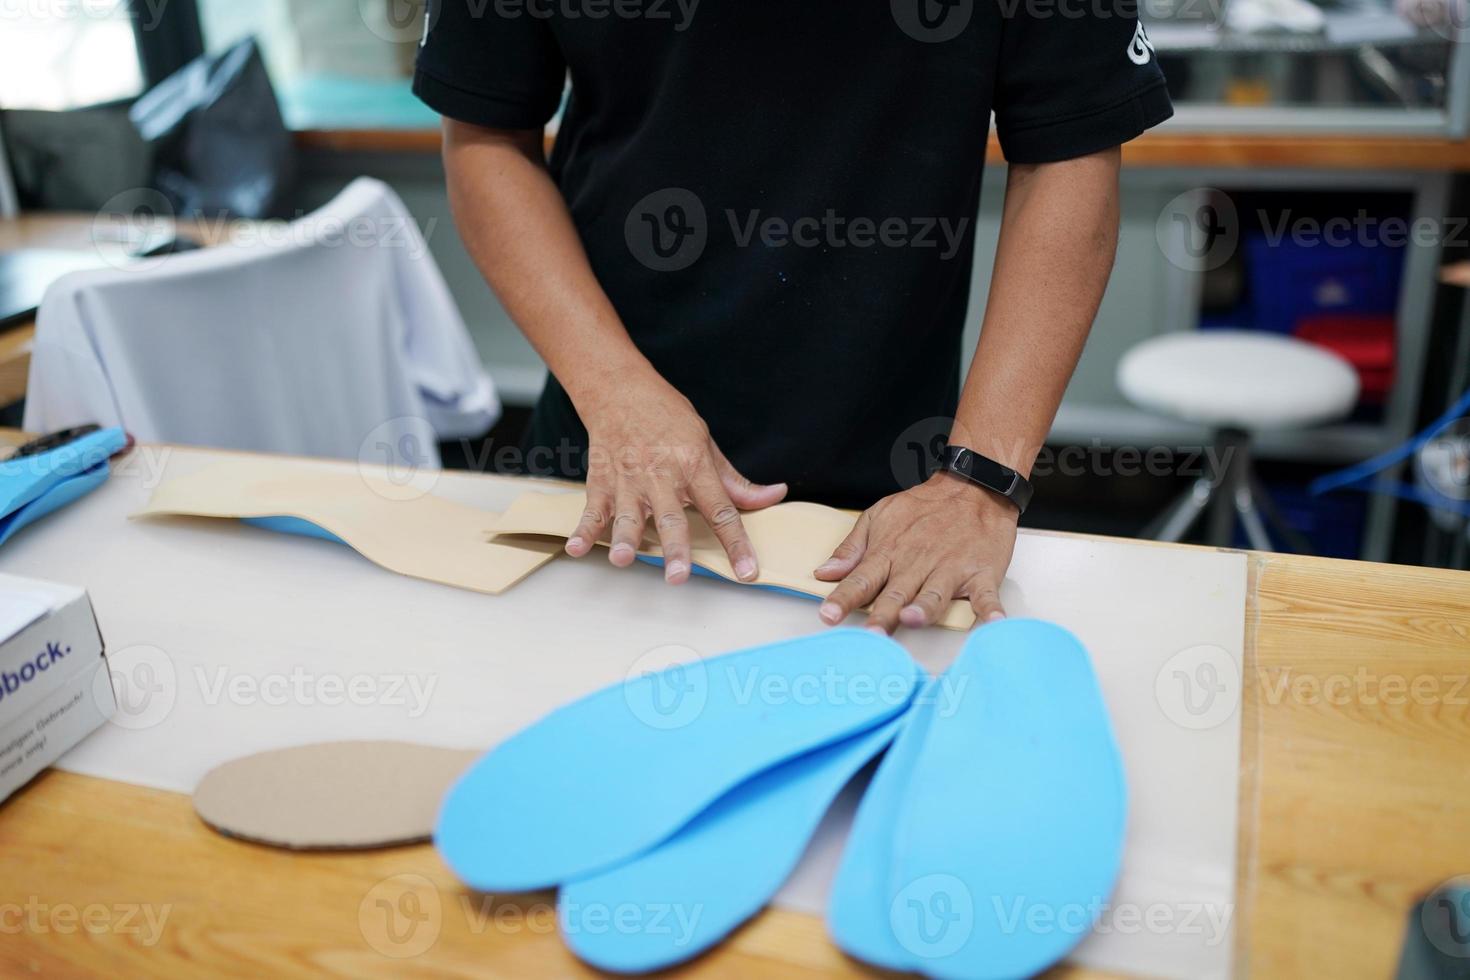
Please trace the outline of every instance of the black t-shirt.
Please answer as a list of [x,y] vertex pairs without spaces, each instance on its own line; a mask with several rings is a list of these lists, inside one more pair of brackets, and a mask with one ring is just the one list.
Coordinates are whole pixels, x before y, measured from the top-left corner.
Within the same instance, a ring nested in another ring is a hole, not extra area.
[[[415,81],[416,94],[444,116],[489,127],[539,129],[556,113],[569,74],[572,94],[549,163],[599,280],[641,352],[701,413],[719,446],[744,474],[759,482],[789,482],[793,497],[861,507],[898,488],[908,451],[900,435],[955,412],[985,144],[992,111],[1007,159],[1032,164],[1076,157],[1125,142],[1172,114],[1162,74],[1129,0],[434,0]],[[564,392],[553,379],[542,396],[527,440],[533,447],[585,447],[586,434]]]

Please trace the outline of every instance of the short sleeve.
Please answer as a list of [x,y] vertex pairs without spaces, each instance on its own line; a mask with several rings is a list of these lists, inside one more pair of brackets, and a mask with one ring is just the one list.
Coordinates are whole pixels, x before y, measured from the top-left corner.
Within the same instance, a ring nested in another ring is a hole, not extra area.
[[1173,110],[1153,46],[1137,14],[1137,0],[1044,0],[1014,0],[1001,3],[1001,44],[994,105],[998,137],[1007,161],[1019,163],[1044,163],[1074,158],[1122,144],[1169,118]]
[[414,93],[427,105],[444,116],[466,123],[498,128],[539,129],[558,111],[564,89],[566,65],[544,11],[547,5],[530,0],[431,0],[413,84]]

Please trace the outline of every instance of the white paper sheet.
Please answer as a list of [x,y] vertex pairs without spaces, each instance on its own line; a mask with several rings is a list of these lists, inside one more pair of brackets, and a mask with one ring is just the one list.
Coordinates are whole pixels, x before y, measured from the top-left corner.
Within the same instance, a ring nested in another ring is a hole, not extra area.
[[[128,522],[163,475],[190,473],[213,458],[207,451],[143,448],[123,462],[104,489],[19,535],[0,551],[0,571],[83,585],[89,590],[110,652],[120,708],[117,718],[62,761],[72,771],[187,792],[209,768],[231,758],[265,749],[344,738],[398,739],[456,747],[489,747],[563,702],[615,682],[682,645],[706,656],[819,630],[815,603],[703,579],[670,589],[656,568],[609,569],[604,560],[555,561],[503,596],[485,596],[392,575],[339,545],[208,520]],[[1002,596],[1011,615],[1047,618],[1072,629],[1091,650],[1124,756],[1130,788],[1129,840],[1122,880],[1101,929],[1080,947],[1075,960],[1100,969],[1160,976],[1226,976],[1230,965],[1239,769],[1239,701],[1246,575],[1244,555],[1042,534],[1023,534]],[[820,913],[848,819],[839,808],[830,817],[778,902]],[[526,486],[521,482],[444,474],[433,492],[463,503],[500,511]],[[936,672],[953,660],[965,635],[932,629],[897,637],[923,665]]]

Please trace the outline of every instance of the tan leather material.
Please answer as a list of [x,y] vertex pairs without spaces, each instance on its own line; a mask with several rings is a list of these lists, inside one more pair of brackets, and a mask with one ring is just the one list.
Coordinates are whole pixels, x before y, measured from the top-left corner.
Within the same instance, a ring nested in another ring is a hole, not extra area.
[[561,548],[546,541],[524,541],[514,544],[490,542],[488,530],[498,522],[498,515],[405,488],[377,477],[332,470],[308,462],[262,456],[221,461],[195,473],[166,482],[155,491],[148,505],[133,517],[186,516],[220,518],[294,517],[304,519],[334,534],[371,561],[399,574],[483,593],[500,594],[555,556]]
[[[789,502],[741,515],[760,562],[760,576],[755,583],[741,583],[734,574],[728,558],[710,526],[697,511],[689,510],[692,558],[696,564],[733,583],[777,587],[824,599],[838,584],[817,580],[812,573],[852,531],[856,518],[848,512],[806,502]],[[523,494],[494,523],[495,540],[525,542],[530,535],[564,540],[574,532],[585,509],[585,496],[582,492],[546,493],[535,491]],[[976,618],[968,602],[954,601],[938,625],[955,630],[969,630]],[[649,556],[663,557],[655,530],[647,528],[639,553]]]

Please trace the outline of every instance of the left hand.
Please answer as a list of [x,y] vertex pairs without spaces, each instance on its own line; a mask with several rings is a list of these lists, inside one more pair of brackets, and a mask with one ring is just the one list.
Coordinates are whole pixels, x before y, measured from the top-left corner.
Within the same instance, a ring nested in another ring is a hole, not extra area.
[[820,616],[827,625],[837,625],[853,611],[872,604],[866,627],[890,635],[900,624],[915,628],[935,624],[956,597],[968,599],[981,625],[1005,617],[998,590],[1012,558],[1019,514],[1010,502],[960,478],[941,471],[918,486],[883,499],[863,514],[831,558],[814,572],[818,580],[841,582],[820,608]]

